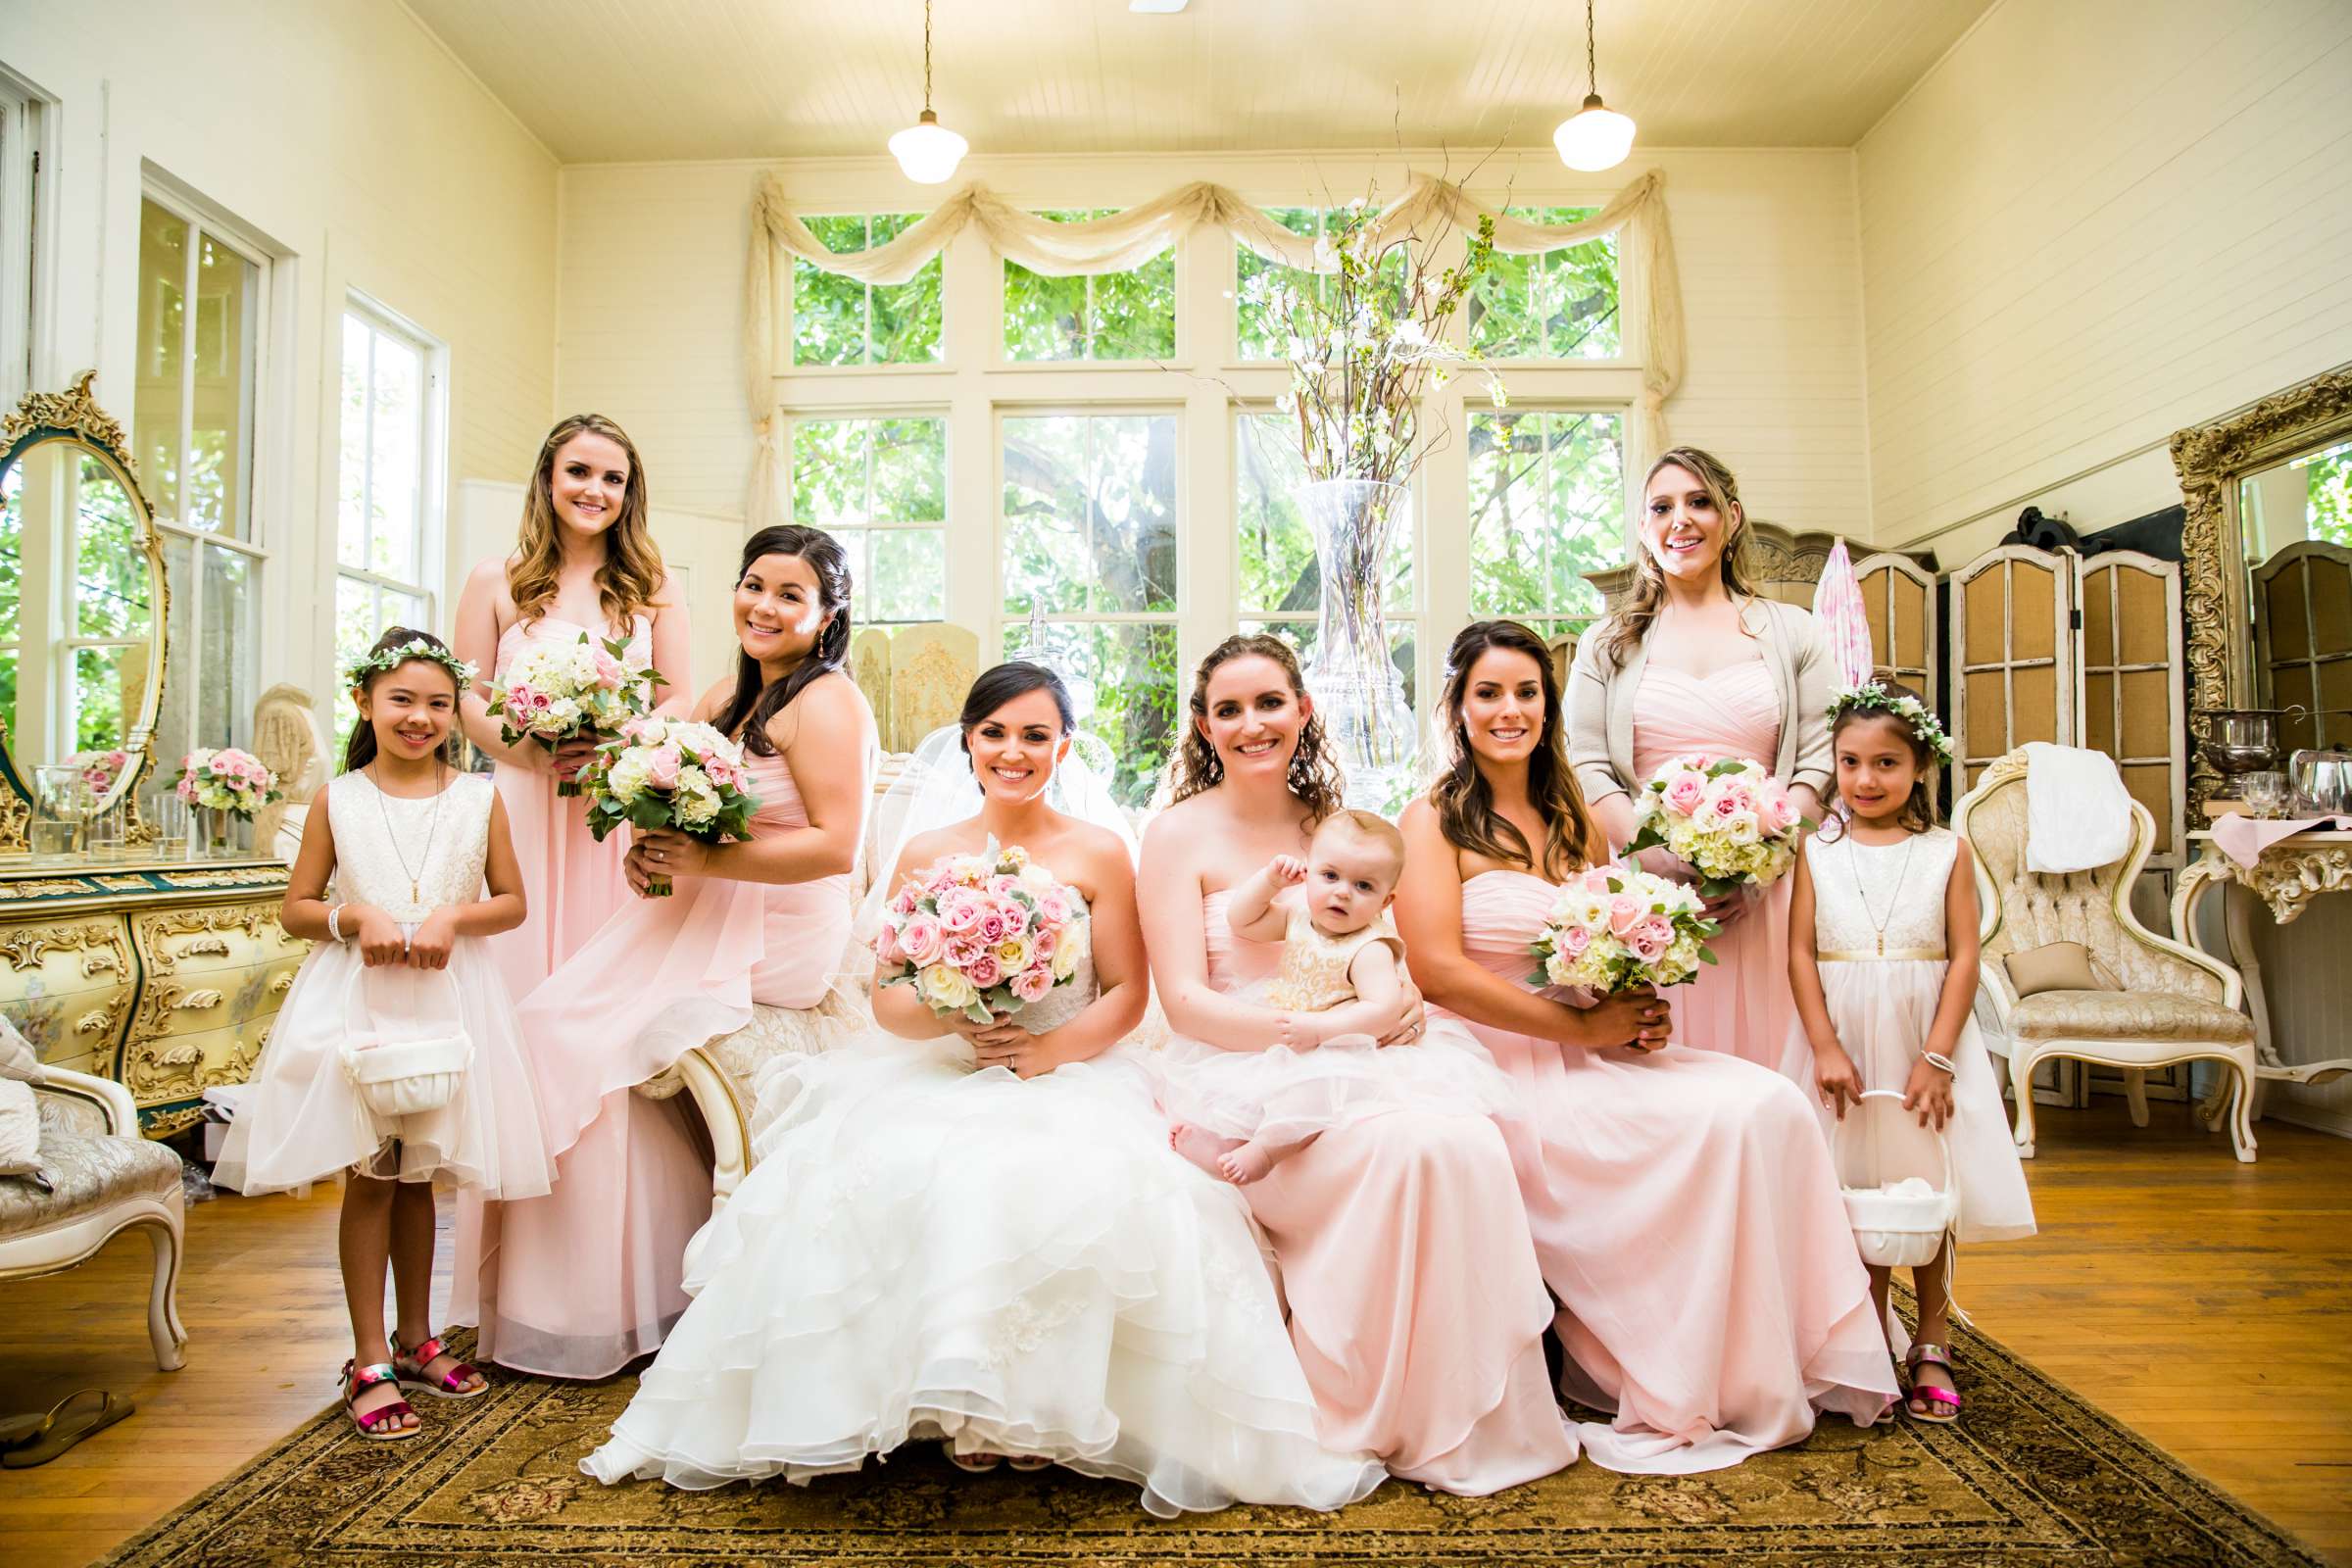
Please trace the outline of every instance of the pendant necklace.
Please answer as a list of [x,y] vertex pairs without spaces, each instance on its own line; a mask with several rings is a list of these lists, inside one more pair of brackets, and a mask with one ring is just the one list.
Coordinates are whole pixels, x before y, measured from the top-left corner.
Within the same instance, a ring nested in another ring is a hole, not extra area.
[[1883,957],[1886,950],[1886,936],[1887,927],[1899,906],[1900,893],[1919,835],[1907,835],[1905,850],[1886,917],[1882,919],[1876,918],[1871,911],[1869,898],[1860,875],[1859,864],[1860,858],[1854,851],[1866,847],[1857,840],[1849,849],[1847,857],[1857,895],[1866,920],[1874,925],[1877,956]]
[[437,787],[432,811],[429,818],[423,853],[418,866],[412,871],[390,820],[388,809],[384,805],[386,794],[376,776],[376,768],[370,763],[368,774],[378,796],[379,811],[388,841],[404,874],[411,881],[411,906],[421,906],[420,886],[421,872],[429,867],[430,854],[444,798],[448,792],[442,785],[442,765],[436,759],[434,778]]

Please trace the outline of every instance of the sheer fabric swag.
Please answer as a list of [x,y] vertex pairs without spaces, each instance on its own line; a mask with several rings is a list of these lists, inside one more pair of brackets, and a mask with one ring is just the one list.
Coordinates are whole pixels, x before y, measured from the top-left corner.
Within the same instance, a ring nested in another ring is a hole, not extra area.
[[[1228,187],[1197,181],[1108,217],[1061,223],[1012,206],[982,184],[968,184],[909,228],[880,246],[854,253],[831,252],[796,216],[781,181],[770,174],[754,197],[743,340],[747,402],[759,440],[746,514],[755,527],[781,520],[784,446],[775,389],[774,287],[778,254],[869,285],[907,282],[968,225],[977,224],[999,256],[1044,275],[1064,276],[1131,270],[1200,227],[1221,227],[1258,256],[1301,271],[1334,270],[1311,237],[1291,232]],[[1494,216],[1494,246],[1506,254],[1538,254],[1622,230],[1621,259],[1630,259],[1642,278],[1644,356],[1639,411],[1648,451],[1670,447],[1663,408],[1684,374],[1686,347],[1682,305],[1660,172],[1652,170],[1625,187],[1591,219],[1560,226],[1525,222],[1479,203],[1454,184],[1419,174],[1378,219],[1384,244],[1446,225],[1473,228],[1483,215]]]

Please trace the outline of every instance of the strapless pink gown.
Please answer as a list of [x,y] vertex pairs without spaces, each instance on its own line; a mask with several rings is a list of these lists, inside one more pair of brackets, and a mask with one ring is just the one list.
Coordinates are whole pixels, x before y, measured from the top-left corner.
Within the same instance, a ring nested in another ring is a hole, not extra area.
[[[514,998],[525,998],[554,970],[596,934],[612,912],[632,900],[621,868],[626,839],[616,834],[598,844],[588,829],[583,802],[557,795],[558,780],[550,774],[499,761],[493,779],[505,808],[526,898],[526,922],[487,940]],[[602,639],[607,634],[557,616],[512,624],[500,638],[495,658],[496,678],[502,681],[515,655],[534,641],[573,644],[584,632]],[[640,613],[633,621],[623,662],[640,670],[651,663],[652,616]],[[683,679],[684,671],[668,671],[672,679]]]
[[[1461,1494],[1482,1495],[1552,1473],[1577,1459],[1577,1444],[1548,1388],[1541,1340],[1553,1311],[1531,1248],[1515,1166],[1537,1158],[1532,1132],[1514,1121],[1520,1158],[1496,1121],[1481,1115],[1402,1110],[1323,1134],[1242,1191],[1272,1245],[1288,1300],[1292,1340],[1316,1399],[1322,1444],[1333,1451],[1372,1451],[1398,1477]],[[1204,901],[1209,979],[1227,993],[1272,971],[1280,947],[1234,941],[1225,917],[1226,894]],[[1215,1048],[1179,1039],[1169,1049],[1199,1052]]]
[[[524,1053],[535,1079],[547,1150],[559,1158],[553,1191],[544,1198],[487,1205],[477,1235],[459,1234],[451,1318],[479,1325],[482,1355],[515,1370],[580,1379],[605,1376],[657,1348],[684,1308],[682,1250],[711,1210],[710,1166],[682,1096],[656,1102],[631,1093],[693,1048],[743,1027],[756,1004],[801,1009],[820,1003],[840,971],[851,923],[849,877],[835,876],[798,884],[770,885],[716,878],[679,878],[669,899],[634,897],[517,1009]],[[808,819],[789,768],[780,757],[750,758],[750,788],[761,805],[752,823],[755,838],[806,826]]]
[[[1544,1276],[1563,1305],[1557,1327],[1568,1357],[1563,1390],[1581,1402],[1617,1413],[1612,1424],[1580,1427],[1586,1452],[1609,1470],[1688,1474],[1737,1464],[1751,1454],[1805,1439],[1819,1409],[1873,1423],[1897,1390],[1819,1123],[1801,1092],[1778,1073],[1721,1054],[1673,1046],[1646,1055],[1627,1050],[1593,1052],[1474,1024],[1470,1028],[1521,1090],[1542,1140],[1540,1186],[1525,1195]],[[1470,959],[1521,985],[1533,970],[1527,949],[1550,906],[1553,886],[1526,872],[1490,870],[1463,885],[1463,942]]]
[[[1708,943],[1718,961],[1673,992],[1676,1042],[1735,1054],[1779,1071],[1783,1065],[1789,1029],[1796,1017],[1788,974],[1788,937],[1792,880],[1786,875],[1764,891],[1747,893],[1740,918]],[[1774,766],[1782,721],[1775,684],[1766,664],[1760,659],[1696,678],[1651,663],[1644,668],[1633,710],[1635,788],[1672,758],[1690,753],[1741,757]]]

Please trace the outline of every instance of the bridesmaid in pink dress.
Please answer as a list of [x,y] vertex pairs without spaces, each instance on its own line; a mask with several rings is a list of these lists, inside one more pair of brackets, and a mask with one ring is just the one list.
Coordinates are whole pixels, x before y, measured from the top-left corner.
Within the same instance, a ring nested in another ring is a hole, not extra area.
[[[1627,606],[1590,630],[1579,645],[1569,697],[1570,758],[1586,798],[1612,851],[1634,835],[1632,795],[1669,759],[1694,753],[1755,760],[1788,783],[1801,814],[1818,821],[1832,764],[1826,720],[1830,670],[1808,612],[1755,597],[1743,561],[1747,532],[1735,479],[1719,461],[1697,449],[1681,447],[1656,460],[1646,480],[1635,585]],[[1728,895],[1711,906],[1724,930],[1710,945],[1718,960],[1676,997],[1677,1042],[1731,1053],[1779,1070],[1796,1017],[1788,962],[1790,877],[1763,889]],[[1686,864],[1660,848],[1644,854],[1647,869],[1687,875]]]
[[1650,996],[1600,1000],[1531,988],[1531,944],[1553,903],[1557,881],[1585,866],[1599,843],[1562,751],[1560,708],[1544,644],[1515,622],[1483,622],[1464,629],[1451,648],[1441,708],[1452,745],[1446,773],[1403,814],[1409,859],[1396,907],[1413,974],[1436,1009],[1461,1017],[1522,1090],[1543,1144],[1524,1198],[1544,1278],[1559,1300],[1565,1393],[1616,1417],[1581,1428],[1586,1452],[1606,1469],[1685,1474],[1737,1464],[1752,1453],[1804,1440],[1821,1409],[1869,1425],[1886,1411],[1897,1389],[1816,1116],[1800,1091],[1778,1073],[1729,1056],[1667,1044],[1666,1001]]
[[[1531,1131],[1513,1123],[1516,1139],[1487,1116],[1400,1111],[1324,1135],[1242,1192],[1272,1245],[1288,1301],[1293,1342],[1317,1402],[1323,1445],[1338,1451],[1373,1451],[1396,1476],[1461,1494],[1487,1494],[1573,1463],[1578,1446],[1548,1388],[1541,1341],[1553,1310],[1532,1250],[1517,1170],[1537,1157]],[[1262,1050],[1276,1038],[1279,1014],[1230,995],[1278,959],[1279,948],[1234,944],[1222,915],[1229,889],[1277,854],[1302,854],[1311,824],[1339,805],[1339,783],[1289,646],[1270,636],[1233,636],[1201,662],[1181,753],[1177,802],[1146,831],[1138,887],[1147,944],[1176,1051]],[[1422,1034],[1420,1001],[1409,993],[1389,1041],[1404,1045]]]
[[[581,415],[560,420],[543,441],[514,552],[476,564],[461,596],[453,645],[459,656],[501,681],[517,653],[535,641],[625,640],[629,665],[658,668],[672,684],[662,691],[664,710],[682,710],[690,698],[687,610],[677,602],[650,531],[647,479],[627,435],[601,416]],[[529,916],[523,925],[493,940],[492,953],[517,1002],[591,937],[628,897],[620,863],[627,846],[615,838],[600,845],[588,833],[583,805],[556,792],[592,753],[588,742],[570,743],[553,754],[533,741],[511,747],[501,739],[499,719],[488,715],[486,686],[477,685],[463,698],[462,726],[475,748],[495,760],[495,783],[508,815],[523,873]]]
[[839,972],[851,926],[850,876],[862,833],[876,743],[872,713],[846,671],[851,585],[846,556],[832,537],[812,528],[766,528],[748,542],[732,607],[742,654],[736,674],[706,692],[691,715],[744,740],[759,807],[750,840],[710,846],[666,829],[637,835],[622,867],[631,890],[665,875],[676,889],[667,899],[631,898],[519,1006],[518,1021],[558,1176],[548,1197],[488,1206],[478,1252],[460,1255],[455,1313],[479,1325],[483,1356],[519,1371],[578,1378],[604,1377],[658,1347],[688,1302],[682,1284],[684,1246],[710,1212],[710,1165],[681,1098],[651,1102],[632,1092],[691,1049],[747,1024],[754,1004],[802,1009],[820,1003]]

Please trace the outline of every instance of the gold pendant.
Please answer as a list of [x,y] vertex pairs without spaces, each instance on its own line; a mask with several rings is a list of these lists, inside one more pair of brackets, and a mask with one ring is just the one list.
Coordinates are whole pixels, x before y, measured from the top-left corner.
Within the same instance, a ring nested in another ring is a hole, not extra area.
[[[419,884],[413,880],[412,885],[412,906],[420,903]],[[1883,950],[1883,937],[1882,939],[1882,952]]]
[[1883,932],[1877,936],[1877,946],[1876,948],[1877,956],[1884,956],[1885,951],[1885,937]]

